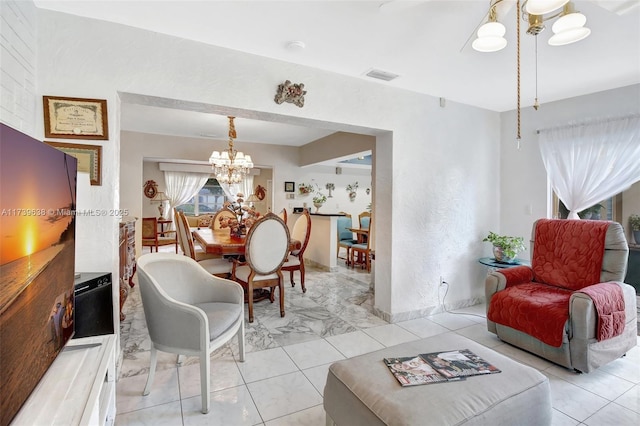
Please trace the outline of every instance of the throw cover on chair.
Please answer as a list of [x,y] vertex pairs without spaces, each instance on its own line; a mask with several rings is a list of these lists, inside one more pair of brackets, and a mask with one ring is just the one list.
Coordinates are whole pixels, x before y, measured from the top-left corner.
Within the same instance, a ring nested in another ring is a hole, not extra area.
[[[600,282],[606,234],[609,224],[606,220],[596,224],[577,220],[558,221],[548,220],[539,220],[536,224],[534,249],[531,269],[525,266],[512,268],[500,271],[509,281],[524,283],[511,286],[493,296],[487,317],[492,321],[521,331],[551,346],[558,347],[562,345],[564,327],[569,317],[569,299],[573,292]],[[620,294],[617,303],[603,309],[609,313],[603,319],[599,317],[604,330],[620,330],[615,332],[619,334],[624,328],[624,303]],[[619,308],[618,303],[622,303],[622,321],[620,326]],[[604,331],[603,335],[614,335],[608,331]],[[511,275],[520,279],[510,280]],[[594,298],[597,308],[599,302]]]
[[597,340],[602,341],[620,335],[624,331],[626,319],[624,299],[622,290],[618,284],[613,282],[610,282],[584,288],[579,291],[586,294],[593,300],[598,314],[597,335]]

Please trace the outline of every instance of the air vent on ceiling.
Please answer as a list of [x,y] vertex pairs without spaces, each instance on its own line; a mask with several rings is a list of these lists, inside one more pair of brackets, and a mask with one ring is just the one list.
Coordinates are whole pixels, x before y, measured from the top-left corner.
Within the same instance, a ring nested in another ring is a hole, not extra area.
[[388,81],[394,80],[395,78],[399,77],[399,75],[384,71],[376,69],[370,69],[366,74],[366,76],[377,79]]

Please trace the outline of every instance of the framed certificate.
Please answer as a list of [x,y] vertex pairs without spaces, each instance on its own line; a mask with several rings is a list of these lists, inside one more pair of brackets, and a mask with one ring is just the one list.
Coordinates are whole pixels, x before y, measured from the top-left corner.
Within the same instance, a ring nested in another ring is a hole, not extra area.
[[107,107],[106,100],[47,96],[43,96],[43,104],[45,137],[50,138],[59,138],[108,140]]
[[101,146],[95,145],[89,145],[70,143],[65,143],[44,141],[49,145],[58,149],[74,157],[78,160],[77,165],[77,170],[81,172],[89,172],[91,185],[101,185]]

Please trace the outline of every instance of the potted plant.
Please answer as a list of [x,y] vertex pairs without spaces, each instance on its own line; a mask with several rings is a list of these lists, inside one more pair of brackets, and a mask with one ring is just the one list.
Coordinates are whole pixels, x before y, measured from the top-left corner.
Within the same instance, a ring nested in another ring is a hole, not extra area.
[[316,213],[318,212],[320,207],[327,201],[327,197],[323,194],[319,192],[316,193],[318,194],[313,197],[313,203],[316,208]]
[[523,237],[516,237],[499,235],[493,232],[489,232],[488,236],[483,239],[484,242],[491,242],[493,245],[493,253],[496,261],[506,263],[512,263],[517,257],[518,253],[525,250],[524,239]]
[[596,204],[578,213],[579,217],[582,219],[600,220],[601,218],[601,210],[604,209],[604,206],[600,204]]
[[640,244],[640,215],[636,214],[631,214],[629,220],[630,224],[632,232],[633,232],[634,239],[636,244]]
[[300,183],[298,189],[299,189],[299,193],[302,195],[308,194],[314,192],[314,190],[313,185],[304,183]]
[[354,201],[356,197],[357,193],[358,186],[358,182],[357,181],[352,184],[347,185],[346,188],[347,192],[349,193],[349,197],[350,201]]

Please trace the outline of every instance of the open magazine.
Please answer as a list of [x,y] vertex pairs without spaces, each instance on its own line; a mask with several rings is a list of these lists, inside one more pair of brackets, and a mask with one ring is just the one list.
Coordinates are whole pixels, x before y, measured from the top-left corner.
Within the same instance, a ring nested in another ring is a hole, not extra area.
[[466,377],[477,375],[500,373],[501,371],[467,349],[444,351],[422,354],[410,357],[384,358],[384,362],[402,386],[409,386],[458,380],[462,380]]

